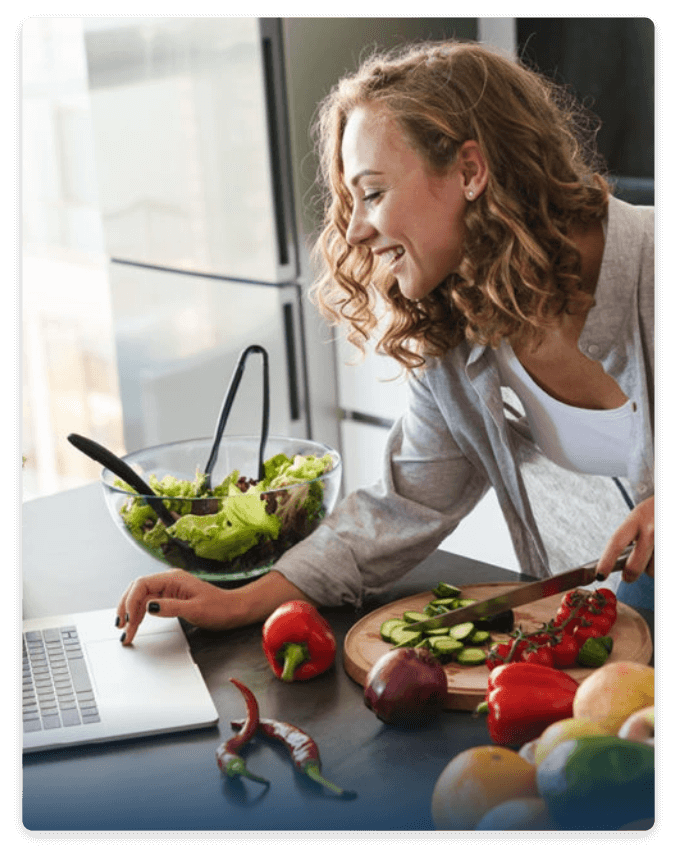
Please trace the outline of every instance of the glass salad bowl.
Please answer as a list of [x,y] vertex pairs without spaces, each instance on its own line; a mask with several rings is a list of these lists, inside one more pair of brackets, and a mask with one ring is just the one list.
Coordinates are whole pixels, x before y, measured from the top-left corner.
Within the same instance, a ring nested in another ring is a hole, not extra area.
[[170,524],[163,523],[146,496],[141,495],[105,467],[102,473],[102,482],[107,506],[120,531],[139,548],[172,567],[186,569],[202,579],[217,583],[244,581],[265,574],[285,551],[310,534],[335,505],[340,491],[342,466],[339,453],[319,442],[276,436],[268,437],[263,457],[264,479],[258,480],[261,439],[257,436],[224,436],[220,442],[218,456],[211,475],[211,488],[206,490],[203,470],[212,449],[213,439],[207,438],[181,441],[148,448],[122,457],[162,499],[175,521]]

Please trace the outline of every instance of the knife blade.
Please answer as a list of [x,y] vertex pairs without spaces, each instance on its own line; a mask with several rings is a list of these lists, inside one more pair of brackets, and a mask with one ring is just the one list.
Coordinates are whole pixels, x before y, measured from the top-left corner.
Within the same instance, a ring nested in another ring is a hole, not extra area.
[[[595,580],[595,571],[598,559],[556,575],[519,586],[501,595],[433,616],[426,620],[408,624],[406,629],[414,631],[449,627],[465,622],[488,618],[509,609],[579,587],[587,586]],[[622,568],[631,551],[631,546],[619,556],[614,566],[614,571]]]

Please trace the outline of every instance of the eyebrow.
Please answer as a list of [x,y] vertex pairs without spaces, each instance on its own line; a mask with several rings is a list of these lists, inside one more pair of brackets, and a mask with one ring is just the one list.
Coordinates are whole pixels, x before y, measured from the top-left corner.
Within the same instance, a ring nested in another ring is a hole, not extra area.
[[359,182],[361,178],[365,176],[369,176],[382,175],[382,172],[368,169],[364,169],[355,175],[350,181],[350,185],[356,186]]

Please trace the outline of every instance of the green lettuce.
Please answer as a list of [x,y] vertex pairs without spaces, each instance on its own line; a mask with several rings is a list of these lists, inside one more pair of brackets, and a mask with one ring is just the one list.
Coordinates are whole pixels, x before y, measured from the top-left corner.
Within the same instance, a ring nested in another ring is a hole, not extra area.
[[267,513],[265,501],[252,494],[242,494],[238,497],[233,495],[228,500],[224,510],[210,515],[184,515],[173,525],[167,529],[170,535],[189,542],[196,554],[204,558],[222,561],[229,561],[253,547],[262,539],[276,539],[280,531],[281,523],[279,517]]
[[[167,474],[160,480],[154,475],[148,476],[148,483],[157,494],[167,499],[164,504],[181,517],[168,528],[160,521],[152,508],[142,499],[136,498],[122,506],[120,513],[132,536],[150,550],[159,552],[171,536],[188,542],[198,556],[227,563],[265,541],[278,539],[286,533],[293,541],[303,536],[308,529],[323,513],[323,484],[317,479],[332,466],[331,454],[320,457],[299,455],[291,458],[282,452],[264,462],[264,478],[244,491],[237,484],[241,472],[234,470],[210,492],[205,492],[205,477],[198,470],[193,480],[182,480]],[[200,515],[193,513],[193,501],[204,497],[221,498],[223,509],[219,512]],[[130,486],[119,480],[115,484],[133,493]],[[306,484],[287,491],[278,491],[302,483]],[[271,495],[261,497],[262,492],[271,492]]]

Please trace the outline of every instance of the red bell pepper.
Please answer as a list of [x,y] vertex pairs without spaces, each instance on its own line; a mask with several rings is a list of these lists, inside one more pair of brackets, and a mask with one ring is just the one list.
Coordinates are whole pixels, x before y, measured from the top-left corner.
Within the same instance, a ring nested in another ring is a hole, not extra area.
[[500,666],[492,670],[489,676],[487,693],[484,705],[480,705],[479,709],[488,711],[487,725],[492,740],[498,744],[519,746],[540,736],[544,729],[553,722],[573,716],[573,699],[579,684],[567,674],[555,668],[524,662],[517,662]]
[[332,628],[313,606],[301,600],[292,600],[278,607],[268,618],[264,624],[262,632],[263,650],[276,676],[284,681],[303,680],[310,679],[324,672],[333,664],[336,653],[336,641]]

